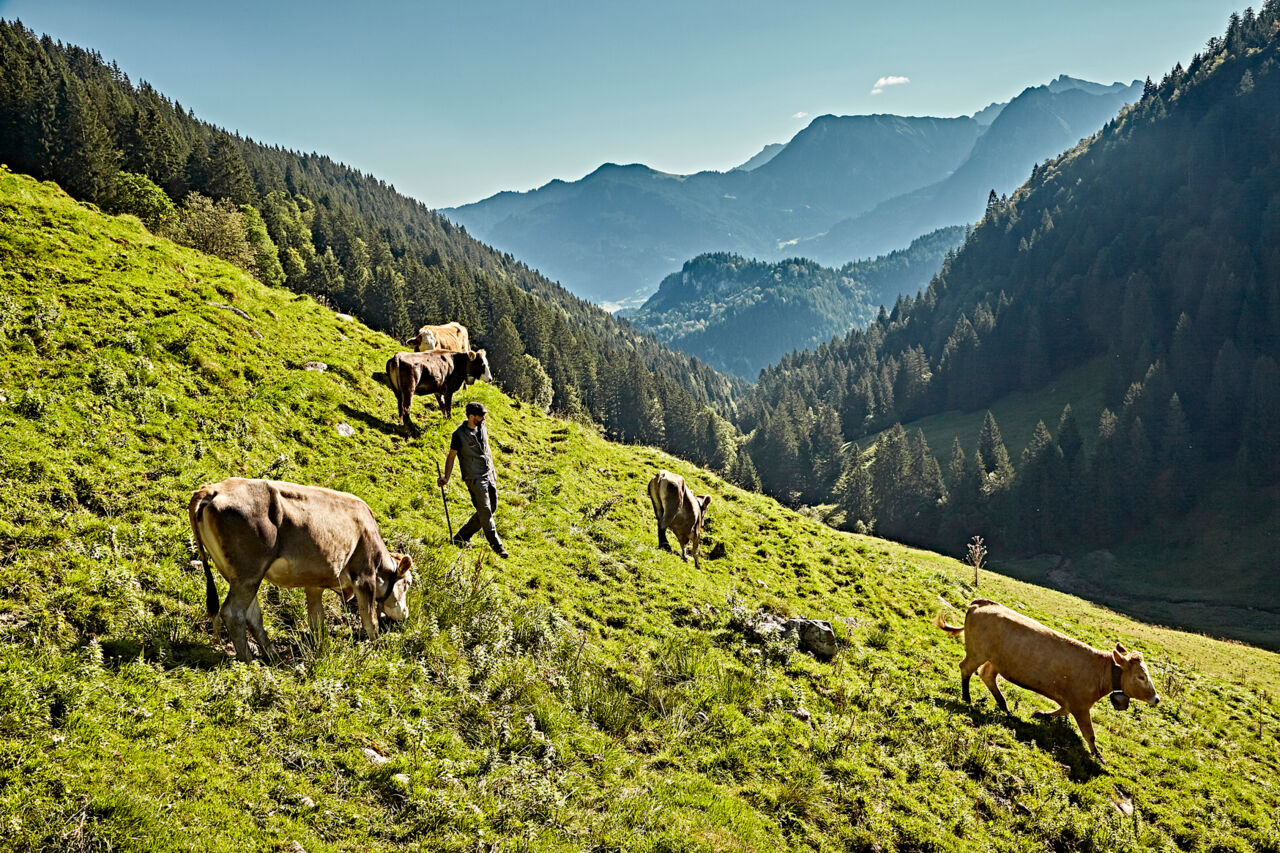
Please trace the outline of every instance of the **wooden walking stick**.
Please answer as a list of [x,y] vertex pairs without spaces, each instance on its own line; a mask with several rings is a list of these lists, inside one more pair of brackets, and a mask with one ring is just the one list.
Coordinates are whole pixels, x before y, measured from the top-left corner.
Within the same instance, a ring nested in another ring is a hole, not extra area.
[[[440,486],[443,504],[450,535],[450,540],[454,540],[454,535],[450,518],[449,513],[446,494],[443,486]],[[442,475],[438,460],[435,463],[439,479]]]

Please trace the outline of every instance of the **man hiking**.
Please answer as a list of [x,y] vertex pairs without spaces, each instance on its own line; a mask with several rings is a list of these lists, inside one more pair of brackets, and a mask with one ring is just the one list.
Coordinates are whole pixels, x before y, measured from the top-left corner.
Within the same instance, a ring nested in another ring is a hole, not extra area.
[[496,509],[496,476],[484,423],[487,412],[482,402],[473,401],[467,403],[465,408],[466,420],[453,432],[443,474],[438,477],[438,485],[443,488],[452,474],[455,458],[460,459],[461,476],[470,493],[475,512],[453,538],[452,544],[466,548],[470,539],[478,530],[482,530],[491,547],[500,558],[507,558],[508,554],[499,537],[493,517]]

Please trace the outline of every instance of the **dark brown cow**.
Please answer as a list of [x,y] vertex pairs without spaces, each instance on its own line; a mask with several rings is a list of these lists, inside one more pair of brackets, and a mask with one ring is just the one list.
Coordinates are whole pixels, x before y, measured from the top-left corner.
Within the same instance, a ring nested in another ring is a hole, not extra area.
[[470,350],[469,333],[466,327],[455,321],[442,325],[425,325],[420,328],[415,336],[408,341],[418,352],[441,351],[466,353]]
[[418,353],[397,352],[387,363],[386,370],[390,387],[396,395],[401,419],[407,431],[415,428],[409,415],[414,393],[429,393],[435,395],[440,409],[446,420],[451,417],[452,396],[462,387],[480,379],[493,382],[485,350],[481,349],[467,353],[438,352]]
[[708,495],[695,495],[680,475],[661,470],[649,481],[648,490],[657,521],[659,549],[671,551],[666,535],[668,529],[673,530],[681,547],[680,556],[687,561],[686,549],[691,541],[695,567],[700,568],[699,553],[702,527],[706,516],[706,510],[712,498]]
[[1036,716],[1049,717],[1073,714],[1094,757],[1103,761],[1096,744],[1089,710],[1099,699],[1110,694],[1117,709],[1127,708],[1129,696],[1155,705],[1160,701],[1140,652],[1129,653],[1118,643],[1113,651],[1102,651],[1053,630],[1031,618],[987,599],[974,599],[968,607],[964,627],[945,624],[939,611],[933,624],[954,637],[964,632],[966,655],[960,664],[963,700],[970,702],[969,679],[976,670],[1003,712],[1010,713],[997,683],[997,676],[1056,701],[1060,706],[1052,712],[1036,712]]
[[[306,587],[308,617],[313,631],[320,629],[322,590],[334,588],[345,601],[354,593],[364,629],[371,640],[377,638],[379,611],[396,622],[407,618],[406,592],[412,581],[410,557],[389,553],[368,505],[353,495],[323,488],[276,481],[233,478],[203,486],[194,492],[189,503],[189,519],[206,576],[207,609],[216,633],[219,619],[226,624],[240,661],[251,660],[246,633],[246,625],[265,656],[272,656],[256,594],[264,578],[281,587]],[[230,585],[230,590],[220,610],[209,558]]]

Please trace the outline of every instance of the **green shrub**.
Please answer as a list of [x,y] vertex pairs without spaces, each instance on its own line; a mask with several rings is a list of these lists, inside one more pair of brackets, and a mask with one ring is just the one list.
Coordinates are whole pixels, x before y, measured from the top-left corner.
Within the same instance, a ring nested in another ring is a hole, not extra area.
[[144,175],[121,171],[116,175],[113,187],[102,206],[105,211],[114,214],[131,214],[137,216],[153,233],[169,233],[177,223],[177,208],[161,188]]

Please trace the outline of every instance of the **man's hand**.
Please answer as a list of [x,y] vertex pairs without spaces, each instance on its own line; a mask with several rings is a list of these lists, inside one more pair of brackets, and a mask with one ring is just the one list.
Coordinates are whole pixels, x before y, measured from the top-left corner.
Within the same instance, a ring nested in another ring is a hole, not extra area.
[[447,478],[443,476],[438,476],[438,486],[442,488],[447,484]]

